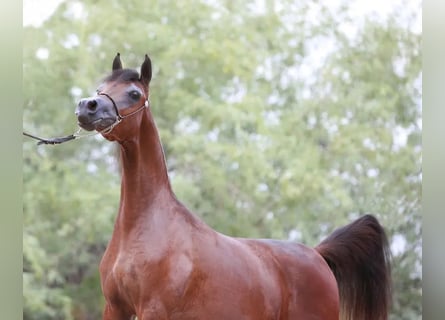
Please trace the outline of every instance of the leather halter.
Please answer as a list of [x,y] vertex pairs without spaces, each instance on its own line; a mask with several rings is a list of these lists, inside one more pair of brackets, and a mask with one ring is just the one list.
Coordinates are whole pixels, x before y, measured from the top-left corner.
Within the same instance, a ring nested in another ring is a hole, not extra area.
[[145,100],[144,104],[134,111],[126,115],[121,115],[117,106],[114,100],[111,96],[106,93],[102,92],[98,92],[97,95],[102,95],[106,97],[111,101],[116,113],[116,121],[106,128],[100,131],[99,132],[99,133],[106,134],[110,133],[114,128],[117,124],[118,124],[124,119],[133,115],[137,113],[145,108],[147,108],[150,106],[150,102],[148,98]]

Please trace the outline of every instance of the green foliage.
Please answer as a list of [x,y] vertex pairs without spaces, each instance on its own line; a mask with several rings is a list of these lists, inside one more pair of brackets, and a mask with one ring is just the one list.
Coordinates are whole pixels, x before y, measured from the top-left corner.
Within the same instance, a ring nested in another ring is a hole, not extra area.
[[[255,7],[255,1],[66,1],[61,4],[53,16],[39,28],[26,27],[24,31],[24,130],[44,136],[61,136],[77,130],[73,112],[79,98],[90,95],[100,80],[111,68],[111,61],[117,51],[121,53],[124,66],[138,68],[146,52],[152,57],[154,69],[151,91],[153,111],[165,150],[171,179],[177,197],[218,231],[234,236],[289,239],[315,245],[334,229],[365,213],[375,213],[385,226],[394,249],[394,307],[390,319],[419,319],[421,315],[421,88],[420,36],[400,25],[397,14],[384,23],[367,17],[361,24],[348,14],[348,2],[338,8],[326,7],[316,2],[298,5],[293,1],[265,2],[264,10]],[[111,233],[119,199],[119,177],[113,145],[101,138],[92,137],[57,146],[36,146],[26,138],[23,145],[24,167],[24,271],[24,319],[100,319],[102,301],[97,266]],[[352,38],[341,26],[346,23],[356,24],[356,35]],[[49,54],[47,59],[40,58],[45,49]]]

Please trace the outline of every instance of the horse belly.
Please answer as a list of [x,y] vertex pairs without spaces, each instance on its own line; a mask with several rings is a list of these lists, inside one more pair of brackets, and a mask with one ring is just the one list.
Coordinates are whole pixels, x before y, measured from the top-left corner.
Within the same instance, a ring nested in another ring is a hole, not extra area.
[[250,303],[245,303],[235,300],[227,299],[227,297],[217,296],[208,298],[202,304],[198,303],[197,305],[185,308],[184,310],[172,313],[169,319],[174,320],[196,320],[201,319],[224,320],[230,320],[234,319],[239,320],[279,320],[276,314],[269,309],[265,308],[265,305],[257,305]]
[[240,240],[218,235],[210,241],[205,242],[214,244],[199,247],[193,267],[190,272],[182,295],[179,299],[171,319],[181,319],[248,320],[279,320],[282,296],[282,291],[278,283],[279,274],[268,263],[264,263],[252,249]]
[[280,291],[274,286],[274,282],[270,279],[271,285],[267,280],[268,276],[259,278],[260,275],[254,271],[238,275],[224,272],[212,273],[212,276],[202,273],[195,269],[191,274],[189,282],[176,308],[178,312],[172,315],[172,319],[200,319],[229,320],[233,319],[240,320],[279,320],[280,298]]

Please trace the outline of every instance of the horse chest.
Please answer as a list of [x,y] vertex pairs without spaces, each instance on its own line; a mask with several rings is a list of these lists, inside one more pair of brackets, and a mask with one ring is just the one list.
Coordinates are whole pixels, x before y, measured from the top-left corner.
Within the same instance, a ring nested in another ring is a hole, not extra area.
[[[138,306],[139,301],[144,301],[156,309],[163,309],[165,305],[178,303],[177,302],[183,294],[193,269],[193,265],[191,260],[186,254],[174,255],[169,255],[167,252],[163,255],[157,254],[153,256],[148,252],[140,252],[138,255],[126,253],[117,254],[111,267],[103,273],[104,279],[103,287],[105,296],[116,303],[124,303],[134,309],[143,308],[143,306]],[[142,293],[145,297],[140,300]]]
[[113,262],[108,258],[104,256],[104,260],[107,261],[106,266],[101,266],[101,273],[103,293],[107,299],[114,304],[121,304],[124,302],[129,305],[131,305],[132,296],[139,291],[138,278],[138,271],[135,264],[129,259],[129,257],[117,254]]

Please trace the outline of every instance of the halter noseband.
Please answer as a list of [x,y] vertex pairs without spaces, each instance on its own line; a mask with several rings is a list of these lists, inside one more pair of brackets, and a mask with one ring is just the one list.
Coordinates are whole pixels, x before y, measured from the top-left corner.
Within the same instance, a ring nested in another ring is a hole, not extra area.
[[114,128],[117,125],[124,119],[133,115],[137,113],[145,108],[147,108],[150,106],[150,102],[148,98],[145,100],[144,104],[134,111],[126,115],[122,115],[120,114],[117,106],[114,100],[111,96],[106,93],[102,92],[98,92],[97,95],[102,95],[106,97],[111,101],[113,106],[116,113],[116,121],[106,128],[100,131],[99,132],[103,134],[107,134],[111,132]]

